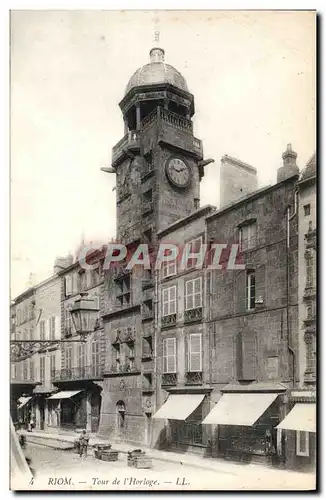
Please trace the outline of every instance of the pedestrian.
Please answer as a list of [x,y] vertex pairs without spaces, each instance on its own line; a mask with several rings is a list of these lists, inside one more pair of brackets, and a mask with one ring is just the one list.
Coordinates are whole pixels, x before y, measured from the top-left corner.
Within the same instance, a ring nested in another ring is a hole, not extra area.
[[87,451],[89,440],[89,436],[85,429],[81,432],[81,434],[79,438],[79,453],[80,457],[85,456],[83,457],[87,457]]

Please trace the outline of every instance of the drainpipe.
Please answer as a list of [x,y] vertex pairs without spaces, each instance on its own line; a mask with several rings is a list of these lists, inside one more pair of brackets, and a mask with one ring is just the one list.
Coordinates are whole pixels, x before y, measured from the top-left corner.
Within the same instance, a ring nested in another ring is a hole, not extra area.
[[158,405],[158,391],[159,387],[158,387],[157,364],[157,354],[158,332],[158,285],[159,277],[158,270],[154,269],[154,278],[155,282],[154,293],[154,370],[155,384],[155,412]]
[[287,333],[287,342],[288,352],[291,353],[292,359],[292,387],[296,386],[295,385],[295,353],[290,341],[290,328],[289,305],[289,286],[290,282],[289,263],[290,241],[290,220],[294,217],[295,213],[290,217],[290,206],[288,206],[286,212],[286,245],[287,249],[286,254],[286,308]]

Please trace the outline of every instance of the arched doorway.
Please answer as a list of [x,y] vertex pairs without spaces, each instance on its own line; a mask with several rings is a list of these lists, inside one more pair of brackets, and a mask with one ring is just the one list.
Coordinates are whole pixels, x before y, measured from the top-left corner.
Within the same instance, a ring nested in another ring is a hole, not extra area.
[[118,401],[116,405],[117,419],[117,433],[121,435],[123,433],[125,426],[125,413],[126,411],[125,404],[122,400]]

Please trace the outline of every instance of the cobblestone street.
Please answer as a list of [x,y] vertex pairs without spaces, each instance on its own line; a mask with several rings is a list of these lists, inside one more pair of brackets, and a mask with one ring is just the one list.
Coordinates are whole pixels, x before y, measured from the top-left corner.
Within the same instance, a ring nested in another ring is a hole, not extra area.
[[248,468],[230,466],[230,472],[225,466],[222,471],[217,470],[205,469],[187,465],[158,460],[153,460],[153,469],[136,469],[128,467],[126,454],[120,453],[118,462],[106,462],[95,459],[89,449],[87,458],[81,458],[76,454],[70,451],[57,450],[37,444],[28,444],[25,454],[32,459],[32,466],[35,472],[34,483],[26,489],[81,490],[101,489],[106,490],[166,490],[170,489],[179,490],[220,490],[291,489],[314,489],[314,478],[312,474],[306,474],[287,471],[276,471],[264,467]]

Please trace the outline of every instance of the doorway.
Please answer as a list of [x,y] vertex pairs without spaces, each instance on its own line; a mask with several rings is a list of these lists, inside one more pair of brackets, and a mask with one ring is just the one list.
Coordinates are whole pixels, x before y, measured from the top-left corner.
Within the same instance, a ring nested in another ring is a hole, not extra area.
[[125,405],[123,401],[118,401],[116,405],[117,417],[117,431],[118,435],[122,435],[124,431],[125,425]]

